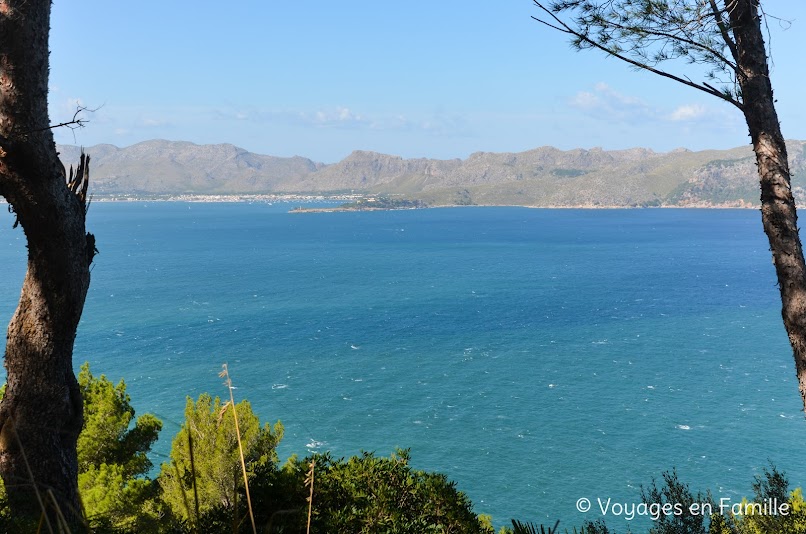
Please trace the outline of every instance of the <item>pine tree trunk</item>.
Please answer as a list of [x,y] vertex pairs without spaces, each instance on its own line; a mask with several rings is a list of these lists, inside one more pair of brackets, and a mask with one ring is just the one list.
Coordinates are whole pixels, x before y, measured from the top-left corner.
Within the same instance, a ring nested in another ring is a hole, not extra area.
[[76,441],[82,426],[82,400],[72,367],[73,345],[89,284],[89,268],[94,252],[94,238],[85,232],[85,206],[75,193],[68,189],[52,136],[47,110],[50,0],[0,0],[0,194],[8,200],[24,230],[28,243],[28,265],[18,307],[9,325],[5,357],[7,389],[0,405],[0,470],[14,515],[18,518],[38,518],[44,506],[53,521],[55,504],[71,523],[80,517],[77,483]]
[[768,237],[781,293],[783,321],[793,350],[801,397],[806,409],[806,265],[798,232],[796,207],[791,189],[787,151],[775,108],[758,8],[758,0],[726,0],[726,8],[729,14],[738,52],[739,82],[742,92],[745,116],[756,156],[761,188],[761,210],[764,230]]

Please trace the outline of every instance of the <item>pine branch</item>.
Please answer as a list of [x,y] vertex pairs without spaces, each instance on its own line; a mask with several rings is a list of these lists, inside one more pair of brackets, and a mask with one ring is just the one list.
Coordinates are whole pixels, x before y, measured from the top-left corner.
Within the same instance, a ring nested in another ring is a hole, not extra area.
[[743,104],[731,96],[706,84],[699,84],[678,76],[625,56],[618,51],[610,48],[589,37],[587,33],[583,33],[570,27],[567,23],[560,19],[553,11],[546,7],[538,0],[533,0],[534,4],[548,15],[555,22],[551,22],[532,16],[533,19],[561,32],[574,36],[577,46],[584,44],[602,51],[636,67],[673,80],[711,95],[732,104],[743,111]]
[[[730,60],[714,49],[703,44],[688,38],[670,33],[637,26],[624,26],[611,21],[602,21],[602,23],[623,31],[639,35],[643,38],[644,35],[656,36],[660,39],[676,41],[683,44],[696,48],[704,53],[712,55],[714,58],[728,66],[735,72],[738,68],[735,62]],[[731,40],[729,44],[733,44]],[[733,45],[734,50],[736,45]]]

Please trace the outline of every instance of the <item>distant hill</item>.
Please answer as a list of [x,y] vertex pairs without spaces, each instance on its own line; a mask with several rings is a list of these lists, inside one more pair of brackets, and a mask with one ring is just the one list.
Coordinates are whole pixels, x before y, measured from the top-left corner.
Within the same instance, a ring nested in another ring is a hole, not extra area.
[[[282,188],[281,184],[290,183],[317,170],[323,166],[301,157],[284,158],[255,154],[229,144],[207,145],[197,145],[187,142],[153,140],[122,148],[104,144],[86,148],[85,152],[91,156],[92,192],[97,195],[110,194],[157,194],[188,193],[207,194],[258,193],[276,191]],[[80,149],[74,146],[58,145],[57,149],[63,162],[68,166],[78,161]]]
[[[682,149],[662,154],[640,148],[607,152],[599,148],[564,151],[551,147],[543,147],[519,153],[475,153],[463,160],[409,159],[374,152],[356,151],[338,163],[326,165],[301,157],[285,158],[255,154],[229,144],[205,145],[159,140],[152,140],[121,149],[108,144],[86,148],[91,157],[92,190],[95,195],[236,194],[278,193],[327,193],[348,192],[397,195],[437,205],[614,206],[756,206],[759,202],[759,190],[754,156],[749,146],[727,150],[690,151]],[[787,141],[795,191],[801,202],[806,200],[806,141]],[[79,147],[60,145],[58,149],[66,166],[78,161]]]

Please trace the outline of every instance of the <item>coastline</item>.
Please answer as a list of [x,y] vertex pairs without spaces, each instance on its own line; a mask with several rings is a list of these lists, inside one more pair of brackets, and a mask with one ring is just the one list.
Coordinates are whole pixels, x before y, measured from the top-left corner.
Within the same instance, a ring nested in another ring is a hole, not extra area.
[[[195,194],[185,193],[181,194],[149,195],[123,194],[97,195],[92,197],[91,202],[176,202],[199,203],[250,203],[335,202],[354,202],[367,196],[360,194],[225,194]],[[425,205],[418,207],[343,207],[339,206],[306,208],[301,205],[288,211],[292,213],[323,213],[377,211],[393,211],[419,209],[491,207],[516,207],[532,209],[573,209],[596,210],[631,209],[760,209],[760,204],[756,205],[742,201],[737,202],[719,203],[699,202],[687,204],[663,204],[654,206],[608,205],[586,203],[574,205],[558,205],[554,204],[538,205],[514,204],[447,204]],[[4,198],[0,197],[0,205],[8,203]]]

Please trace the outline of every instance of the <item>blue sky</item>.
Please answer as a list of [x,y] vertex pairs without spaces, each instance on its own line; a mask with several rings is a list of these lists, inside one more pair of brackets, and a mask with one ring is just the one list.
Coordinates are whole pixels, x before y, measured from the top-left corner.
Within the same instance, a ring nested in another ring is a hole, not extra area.
[[[124,146],[155,138],[208,143],[231,143],[258,153],[282,156],[300,155],[327,163],[338,161],[357,148],[410,157],[463,158],[476,151],[515,152],[543,146],[619,149],[645,145],[653,150],[727,148],[749,143],[741,112],[711,96],[635,70],[595,52],[573,52],[564,37],[529,18],[538,13],[531,0],[411,0],[407,2],[381,2],[365,0],[323,1],[167,1],[113,2],[97,0],[54,1],[51,24],[51,122],[70,120],[77,104],[97,109],[84,129],[72,131],[63,127],[55,132],[57,142],[90,146],[101,142]],[[806,140],[806,114],[802,106],[806,75],[802,60],[806,41],[806,1],[770,0],[764,3],[767,12],[793,21],[789,28],[770,19],[774,65],[772,78],[785,137]]]

